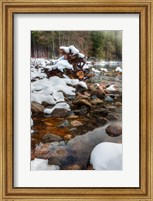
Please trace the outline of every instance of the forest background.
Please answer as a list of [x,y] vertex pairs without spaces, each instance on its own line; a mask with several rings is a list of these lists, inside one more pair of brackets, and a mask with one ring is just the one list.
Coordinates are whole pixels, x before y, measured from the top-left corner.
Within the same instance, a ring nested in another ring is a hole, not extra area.
[[97,61],[101,60],[108,61],[122,61],[122,31],[32,31],[31,34],[31,57],[40,58],[46,58],[57,59],[59,56],[59,47],[62,46],[68,46],[73,45],[78,49],[85,55],[87,59],[91,59]]

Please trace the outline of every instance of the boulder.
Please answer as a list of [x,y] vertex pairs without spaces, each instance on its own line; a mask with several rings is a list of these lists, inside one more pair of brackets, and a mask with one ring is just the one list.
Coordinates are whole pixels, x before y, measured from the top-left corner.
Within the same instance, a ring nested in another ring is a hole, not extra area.
[[119,124],[114,122],[115,123],[111,123],[106,129],[106,132],[109,136],[116,137],[122,134],[122,128]]

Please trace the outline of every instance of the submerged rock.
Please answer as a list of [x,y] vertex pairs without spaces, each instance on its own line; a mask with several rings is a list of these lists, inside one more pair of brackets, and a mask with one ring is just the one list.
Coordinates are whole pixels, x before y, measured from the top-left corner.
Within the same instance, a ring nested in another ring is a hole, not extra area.
[[115,123],[110,124],[106,129],[106,133],[110,136],[114,137],[118,136],[122,134],[122,128],[119,124],[114,122]]

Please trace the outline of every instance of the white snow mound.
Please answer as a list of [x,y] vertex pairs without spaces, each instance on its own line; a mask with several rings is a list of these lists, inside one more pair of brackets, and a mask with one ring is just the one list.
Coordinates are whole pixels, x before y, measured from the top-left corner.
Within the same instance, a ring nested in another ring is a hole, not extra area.
[[90,162],[95,170],[122,170],[122,144],[112,143],[108,142],[105,142],[98,144],[93,150],[91,154]]
[[31,171],[42,170],[59,170],[60,169],[59,166],[55,165],[48,165],[48,160],[40,159],[35,158],[35,159],[31,161]]

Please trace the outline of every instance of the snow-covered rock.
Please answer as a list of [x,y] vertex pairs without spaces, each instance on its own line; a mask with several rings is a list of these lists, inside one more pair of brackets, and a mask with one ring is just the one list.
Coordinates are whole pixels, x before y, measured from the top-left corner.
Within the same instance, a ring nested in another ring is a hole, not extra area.
[[118,67],[114,70],[117,72],[121,73],[122,72],[122,68]]
[[[64,78],[60,78],[56,76],[52,76],[54,77],[50,77],[49,79],[45,78],[41,80],[37,80],[37,81],[31,83],[31,101],[38,102],[36,103],[42,104],[43,101],[47,102],[49,104],[55,105],[60,102],[64,102],[65,101],[64,96],[64,94],[69,95],[73,95],[74,97],[76,89],[72,86],[76,86],[79,85],[86,89],[87,89],[87,87],[86,83],[77,79]],[[45,113],[50,113],[54,110],[49,109],[51,110],[46,109],[48,110],[45,110]],[[69,109],[69,107],[67,106],[63,108],[65,109]]]
[[50,72],[51,71],[57,69],[61,71],[62,73],[64,69],[67,69],[74,70],[72,65],[68,63],[70,62],[66,61],[68,60],[64,60],[62,59],[58,61],[57,62],[56,64],[51,66],[48,68]]
[[112,143],[108,142],[105,142],[98,144],[93,150],[91,154],[90,162],[95,170],[122,170],[122,144]]
[[69,53],[70,49],[69,51],[69,47],[63,46],[61,46],[60,48],[62,51],[63,49],[65,53]]
[[79,58],[84,58],[86,56],[84,54],[80,53],[78,55]]
[[79,50],[72,45],[68,47],[70,48],[69,49],[70,53],[72,53],[74,55],[79,54]]
[[107,72],[109,71],[105,68],[101,68],[101,71],[103,72]]
[[44,113],[49,114],[51,114],[56,108],[60,108],[70,110],[70,106],[65,102],[61,102],[63,103],[58,103],[52,108],[51,109],[49,108],[44,109]]

